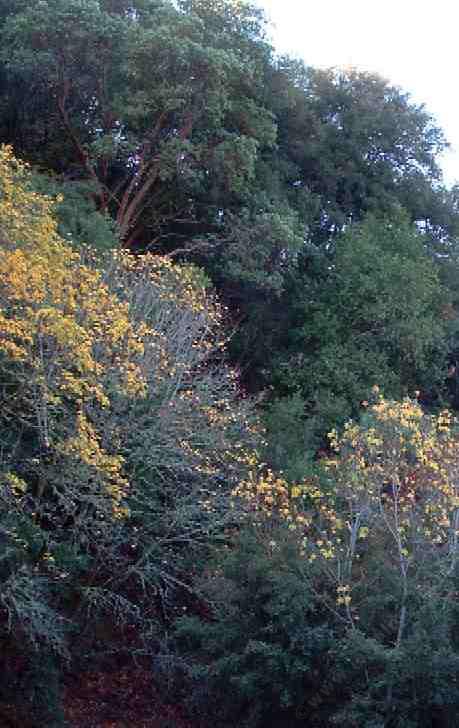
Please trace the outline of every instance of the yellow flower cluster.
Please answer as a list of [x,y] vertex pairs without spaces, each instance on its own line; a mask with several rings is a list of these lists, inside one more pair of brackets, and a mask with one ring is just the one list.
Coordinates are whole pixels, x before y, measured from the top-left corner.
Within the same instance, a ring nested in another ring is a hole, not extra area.
[[121,475],[122,463],[118,456],[107,453],[101,445],[101,433],[88,417],[88,413],[110,408],[112,394],[116,392],[125,397],[144,397],[147,384],[139,365],[144,355],[145,327],[132,325],[128,304],[111,292],[98,271],[84,264],[79,254],[71,249],[57,234],[52,201],[31,191],[28,167],[16,160],[9,148],[3,146],[0,150],[0,346],[1,367],[16,384],[3,394],[2,409],[10,418],[17,417],[34,429],[43,449],[61,456],[76,458],[97,468],[105,481],[105,489],[117,509],[128,485]]
[[403,542],[422,532],[435,543],[446,542],[451,536],[451,525],[455,519],[458,500],[457,478],[459,466],[457,455],[457,439],[454,420],[450,412],[444,411],[435,416],[427,416],[416,401],[408,399],[398,402],[389,402],[380,397],[369,411],[374,419],[374,425],[368,429],[352,424],[347,427],[339,441],[333,436],[333,445],[341,457],[331,465],[338,481],[339,493],[349,499],[354,498],[370,512],[378,512],[383,502],[385,517],[390,519]]
[[108,455],[100,445],[100,436],[82,411],[77,413],[76,431],[73,436],[59,443],[56,447],[57,452],[85,464],[101,475],[105,485],[105,489],[112,501],[115,514],[119,512],[119,505],[127,493],[128,482],[122,475],[124,459],[119,455]]
[[387,401],[376,391],[376,402],[366,405],[365,425],[349,421],[341,433],[333,430],[329,439],[335,454],[320,462],[318,475],[293,486],[258,463],[255,457],[250,463],[251,475],[241,483],[234,493],[248,504],[250,514],[258,520],[278,518],[288,523],[298,537],[299,548],[310,565],[312,578],[318,577],[317,587],[330,608],[335,604],[344,608],[345,619],[353,623],[358,617],[359,594],[368,587],[368,558],[373,558],[376,550],[388,569],[393,570],[404,584],[412,573],[424,573],[427,554],[442,574],[451,574],[459,561],[459,468],[457,423],[450,412],[443,411],[436,415],[427,415],[416,400]]
[[328,485],[325,493],[314,481],[302,485],[303,492],[311,505],[309,527],[303,540],[304,552],[311,562],[320,557],[326,562],[326,573],[337,585],[337,604],[348,607],[351,602],[349,585],[343,584],[343,576],[359,585],[366,577],[362,559],[369,550],[381,548],[381,557],[406,581],[407,575],[424,564],[427,553],[441,562],[440,569],[450,574],[459,555],[459,469],[457,425],[451,413],[444,411],[436,415],[426,415],[417,401],[406,398],[402,402],[388,401],[378,394],[377,401],[368,408],[365,426],[350,421],[340,435],[334,430],[329,439],[336,454],[321,463]]
[[[182,318],[184,311],[188,311],[194,318],[201,315],[208,329],[215,330],[221,324],[224,313],[224,309],[208,291],[209,282],[205,277],[202,271],[190,264],[176,264],[166,256],[148,254],[140,256],[135,256],[123,250],[114,253],[112,262],[117,271],[123,270],[123,277],[118,276],[118,283],[121,287],[120,294],[130,300],[139,296],[145,297],[145,288],[150,290],[150,299],[156,300],[156,306],[169,313],[175,309]],[[154,312],[144,311],[145,317]],[[137,301],[137,310],[141,307]],[[161,303],[168,304],[161,308]]]
[[249,507],[249,512],[252,516],[257,515],[264,519],[278,518],[289,524],[289,529],[294,530],[308,524],[308,517],[301,511],[301,507],[297,502],[304,490],[298,485],[291,486],[282,476],[277,475],[258,461],[255,453],[247,461],[251,467],[247,479],[243,480],[233,491],[233,497],[243,500]]

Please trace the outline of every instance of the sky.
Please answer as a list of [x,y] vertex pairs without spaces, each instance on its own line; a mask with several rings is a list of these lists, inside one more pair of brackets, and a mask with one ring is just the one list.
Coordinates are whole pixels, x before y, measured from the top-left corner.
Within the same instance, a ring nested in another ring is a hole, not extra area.
[[454,0],[321,0],[258,0],[257,4],[263,7],[274,26],[271,31],[272,40],[277,50],[303,58],[307,64],[318,67],[351,66],[378,73],[410,94],[414,103],[423,104],[443,130],[452,148],[444,154],[441,162],[446,183],[450,185],[459,180],[459,2]]

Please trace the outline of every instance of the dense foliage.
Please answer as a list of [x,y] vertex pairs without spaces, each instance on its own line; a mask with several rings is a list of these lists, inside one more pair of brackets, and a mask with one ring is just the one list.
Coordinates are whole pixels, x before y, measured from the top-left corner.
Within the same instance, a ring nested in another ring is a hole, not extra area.
[[425,238],[410,225],[405,215],[393,215],[389,218],[368,217],[363,223],[349,228],[336,242],[333,260],[321,261],[314,270],[292,276],[284,296],[290,314],[287,331],[276,352],[276,365],[271,378],[275,391],[283,395],[273,407],[277,412],[284,402],[298,395],[308,408],[311,441],[305,445],[314,446],[314,433],[323,433],[358,412],[360,402],[368,399],[373,384],[378,383],[389,396],[400,397],[418,387],[431,397],[440,397],[445,377],[445,363],[450,330],[451,294],[442,284],[434,262],[425,250]]
[[148,672],[166,702],[178,704],[195,726],[399,728],[453,728],[459,711],[458,576],[459,503],[456,411],[459,407],[458,190],[444,187],[438,160],[447,143],[435,120],[406,94],[378,76],[356,70],[318,70],[273,51],[262,11],[245,0],[13,0],[0,6],[0,722],[23,727],[73,725],[68,706],[68,684],[89,669],[103,676],[123,665]]

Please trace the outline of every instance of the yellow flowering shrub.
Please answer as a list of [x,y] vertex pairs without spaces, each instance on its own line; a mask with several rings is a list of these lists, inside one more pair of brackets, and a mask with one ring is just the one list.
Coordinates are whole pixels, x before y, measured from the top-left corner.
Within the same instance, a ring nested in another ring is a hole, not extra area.
[[457,478],[459,471],[457,426],[450,412],[444,411],[436,415],[426,415],[417,401],[407,398],[401,402],[386,401],[380,396],[369,409],[369,422],[363,426],[348,422],[340,438],[335,432],[331,433],[331,443],[336,453],[325,465],[335,484],[335,499],[344,504],[360,537],[369,537],[374,524],[383,523],[386,530],[393,538],[399,553],[407,559],[420,548],[424,551],[427,543],[434,547],[443,544],[451,560],[455,563],[459,505],[459,488]]
[[182,483],[181,498],[186,491],[182,482],[190,483],[189,498],[199,519],[202,509],[210,515],[223,510],[222,493],[227,494],[247,470],[248,442],[260,437],[243,401],[238,403],[237,373],[220,364],[225,342],[221,331],[224,311],[207,288],[204,275],[192,266],[177,265],[165,256],[134,256],[124,251],[113,251],[102,270],[95,267],[88,252],[75,252],[57,235],[52,201],[31,191],[27,166],[15,159],[9,147],[0,151],[0,280],[0,355],[10,383],[1,396],[4,421],[28,428],[28,462],[19,470],[34,496],[56,498],[64,518],[81,509],[81,498],[99,506],[109,497],[115,516],[127,512],[122,502],[130,491],[127,480],[153,482]]
[[248,508],[248,513],[258,521],[273,520],[285,521],[292,531],[308,523],[308,519],[297,506],[297,500],[303,495],[303,488],[297,485],[291,486],[283,476],[275,473],[258,460],[256,454],[252,454],[247,460],[250,468],[247,478],[241,481],[233,491],[233,497],[242,500]]
[[[126,493],[127,481],[123,474],[123,459],[117,450],[115,431],[108,438],[105,428],[109,421],[112,399],[115,394],[133,399],[145,396],[146,384],[139,365],[144,352],[144,327],[131,324],[129,306],[109,290],[100,272],[82,262],[80,255],[74,251],[57,235],[52,202],[30,190],[28,167],[15,159],[10,149],[3,147],[0,151],[0,362],[5,385],[0,393],[3,425],[23,443],[19,467],[30,492],[45,500],[52,494],[66,516],[79,510],[85,499],[102,508],[109,504],[116,516],[120,514],[120,504]],[[79,494],[74,471],[80,466],[88,474]],[[14,467],[14,449],[7,465]]]
[[329,434],[332,456],[322,460],[318,475],[293,486],[270,472],[251,476],[239,487],[237,494],[243,496],[261,520],[276,518],[285,521],[293,532],[313,579],[317,577],[324,605],[333,612],[342,607],[344,621],[353,627],[358,623],[369,602],[376,597],[371,587],[377,571],[384,570],[395,592],[390,595],[399,604],[394,638],[399,644],[406,628],[410,599],[414,591],[419,598],[430,593],[434,572],[437,588],[445,590],[445,598],[450,598],[451,580],[457,573],[459,550],[459,489],[458,426],[450,412],[443,411],[435,415],[427,415],[416,400],[387,401],[376,388],[374,402],[367,406],[361,423],[348,422],[341,433],[334,431]]
[[[146,396],[123,413],[129,433],[127,440],[127,465],[136,488],[132,489],[129,504],[135,517],[143,520],[144,531],[136,536],[153,542],[167,530],[169,549],[187,543],[190,552],[213,532],[219,532],[239,518],[240,510],[231,499],[231,493],[250,472],[254,449],[261,436],[260,427],[254,422],[250,404],[240,396],[237,372],[222,362],[225,345],[223,326],[225,311],[212,294],[202,273],[193,266],[173,263],[167,256],[142,255],[137,257],[121,251],[112,256],[103,278],[112,291],[129,306],[132,320],[145,327],[144,352],[139,365],[147,388]],[[176,555],[169,563],[177,563]]]
[[[139,597],[148,599],[191,580],[189,562],[198,549],[206,549],[213,535],[223,536],[239,522],[241,510],[231,493],[250,476],[261,432],[251,413],[251,404],[240,396],[238,373],[224,363],[223,309],[210,291],[204,274],[193,266],[173,263],[167,256],[135,256],[125,251],[113,251],[106,260],[96,259],[89,248],[76,252],[57,234],[52,201],[33,192],[29,169],[5,147],[0,148],[0,414],[0,538],[12,545],[17,565],[22,564],[30,593],[37,594],[36,579],[47,585],[37,602],[23,596],[20,566],[12,568],[12,590],[0,583],[0,597],[7,606],[9,621],[29,626],[32,642],[37,636],[43,614],[47,613],[46,631],[50,644],[69,615],[68,594],[73,592],[80,620],[84,604],[91,615],[97,612],[105,620],[112,607],[131,617],[139,614]],[[63,589],[67,595],[58,614],[54,608]],[[65,639],[59,632],[59,649],[65,652]]]
[[[315,547],[321,539],[331,544],[332,557],[327,565],[327,572],[338,588],[337,605],[343,605],[351,625],[360,619],[359,610],[370,597],[369,588],[376,562],[398,583],[394,597],[399,604],[395,640],[398,645],[404,636],[409,615],[410,597],[429,594],[434,572],[438,589],[445,590],[445,598],[457,569],[459,526],[459,460],[457,456],[458,437],[457,426],[450,412],[444,411],[434,415],[427,415],[416,400],[386,401],[376,389],[375,402],[369,406],[362,424],[348,422],[340,436],[335,432],[330,433],[330,440],[335,456],[323,462],[331,490],[322,497],[314,525],[315,532],[305,534],[305,552],[310,558],[324,554]],[[355,602],[351,590],[356,594]]]

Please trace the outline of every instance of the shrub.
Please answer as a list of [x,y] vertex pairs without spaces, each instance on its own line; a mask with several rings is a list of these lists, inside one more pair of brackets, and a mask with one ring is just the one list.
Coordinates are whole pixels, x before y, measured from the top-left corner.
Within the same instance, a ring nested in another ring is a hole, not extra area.
[[251,529],[243,531],[231,548],[221,553],[200,585],[209,600],[212,615],[208,620],[185,616],[178,619],[176,637],[181,658],[189,668],[186,672],[191,708],[197,714],[207,714],[209,720],[224,726],[301,726],[308,718],[308,725],[323,725],[332,708],[326,686],[330,667],[328,653],[335,640],[333,625],[327,624],[327,615],[319,612],[316,598],[306,578],[307,564],[302,560],[288,530],[278,527],[266,533]]
[[[2,386],[0,393],[0,536],[3,548],[0,563],[0,638],[5,645],[12,636],[25,645],[26,661],[46,654],[58,664],[106,651],[149,649],[160,624],[177,610],[177,592],[192,593],[191,576],[213,539],[218,539],[243,516],[244,502],[240,507],[231,495],[240,479],[247,476],[257,458],[253,451],[261,436],[247,402],[240,401],[236,374],[224,364],[220,308],[207,289],[207,280],[196,268],[174,265],[168,259],[115,254],[103,265],[88,249],[77,253],[57,233],[53,200],[34,192],[28,167],[14,158],[9,148],[0,149],[0,359]],[[142,631],[147,642],[138,641]]]
[[458,584],[458,492],[457,425],[448,411],[427,416],[416,400],[388,401],[377,390],[360,423],[348,422],[341,433],[329,433],[334,456],[322,461],[322,472],[295,486],[267,471],[241,482],[237,493],[248,502],[254,531],[220,553],[204,587],[211,613],[179,619],[177,630],[180,656],[191,664],[190,674],[196,686],[205,685],[204,703],[214,707],[213,719],[221,705],[227,725],[263,726],[271,715],[271,724],[398,728],[413,726],[449,728],[456,723],[459,700],[456,678],[459,657],[457,592]]

